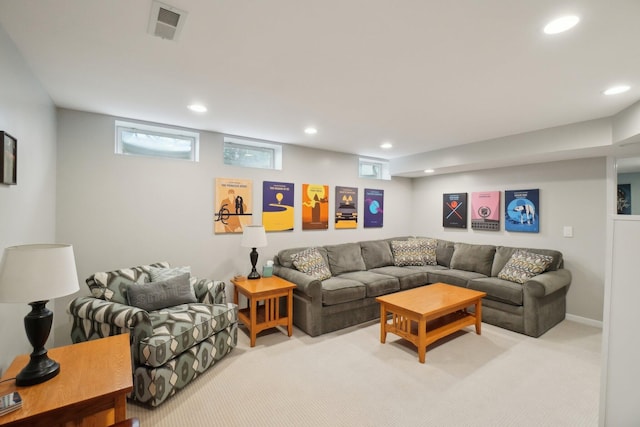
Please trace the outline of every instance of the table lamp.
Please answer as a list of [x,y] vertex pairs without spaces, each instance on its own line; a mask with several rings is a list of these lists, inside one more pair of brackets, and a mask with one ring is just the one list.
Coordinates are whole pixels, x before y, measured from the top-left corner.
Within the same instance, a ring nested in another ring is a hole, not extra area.
[[0,302],[9,303],[28,303],[32,310],[23,318],[27,337],[34,349],[30,356],[30,362],[16,375],[16,386],[29,386],[44,382],[54,377],[59,373],[60,367],[58,363],[48,357],[45,345],[52,327],[53,313],[45,307],[48,300],[72,294],[79,289],[73,249],[71,245],[57,244],[36,244],[9,247],[5,249],[0,266]]
[[267,242],[265,230],[262,225],[250,225],[243,227],[243,235],[241,245],[242,247],[251,248],[250,257],[252,268],[251,272],[247,278],[250,279],[258,279],[262,276],[256,271],[256,265],[258,258],[258,253],[255,248],[267,246]]

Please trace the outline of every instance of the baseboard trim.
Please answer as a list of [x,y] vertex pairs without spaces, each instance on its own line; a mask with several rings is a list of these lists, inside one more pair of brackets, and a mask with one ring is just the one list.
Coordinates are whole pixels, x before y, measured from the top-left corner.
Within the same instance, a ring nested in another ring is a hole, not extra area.
[[590,326],[596,327],[602,329],[603,325],[603,322],[601,321],[596,320],[570,314],[566,314],[566,319],[569,320],[584,324]]

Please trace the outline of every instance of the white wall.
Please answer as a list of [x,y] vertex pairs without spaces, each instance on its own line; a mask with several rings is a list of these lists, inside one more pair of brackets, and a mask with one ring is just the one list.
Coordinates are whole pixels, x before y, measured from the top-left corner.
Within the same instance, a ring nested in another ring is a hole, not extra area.
[[[18,149],[17,186],[0,185],[0,251],[9,246],[32,243],[52,243],[55,237],[55,194],[56,150],[55,109],[49,97],[45,92],[2,27],[0,27],[0,128],[18,139]],[[30,310],[27,304],[0,304],[0,371],[5,370],[17,354],[29,353],[33,350],[26,337],[22,320]],[[52,300],[48,305],[51,310],[56,304]],[[43,275],[43,287],[47,283]]]
[[[223,135],[202,131],[200,142],[200,163],[182,161],[114,155],[114,117],[70,110],[60,109],[58,113],[58,167],[57,230],[59,238],[74,244],[78,271],[82,281],[80,294],[89,294],[83,280],[92,273],[164,260],[174,265],[191,265],[193,275],[228,281],[237,272],[248,274],[250,270],[249,249],[240,247],[241,234],[213,234],[214,202],[214,181],[216,177],[253,179],[253,223],[261,223],[262,184],[264,180],[295,183],[296,208],[295,230],[291,232],[267,233],[269,246],[259,250],[259,266],[272,257],[278,250],[294,246],[319,245],[403,235],[409,231],[410,210],[405,203],[411,198],[412,180],[397,177],[390,181],[358,179],[358,156],[284,145],[283,171],[275,171],[227,166],[223,164],[222,153]],[[364,229],[360,223],[356,230],[335,230],[332,222],[327,231],[301,231],[301,187],[303,183],[327,184],[330,188],[330,221],[333,217],[335,185],[359,187],[359,212],[363,212],[363,188],[385,189],[384,228]],[[56,314],[57,346],[69,342],[70,325],[61,305]]]
[[[531,247],[555,249],[563,252],[566,268],[571,271],[573,278],[567,299],[567,313],[598,321],[602,320],[604,285],[605,256],[606,190],[606,158],[593,158],[496,169],[421,178],[414,180],[412,230],[416,234],[458,241],[520,247]],[[454,229],[442,227],[442,213],[443,193],[468,192],[480,191],[501,191],[501,217],[504,218],[504,190],[540,189],[540,233],[505,232],[503,220],[499,232]],[[573,226],[574,238],[563,238],[563,226]]]

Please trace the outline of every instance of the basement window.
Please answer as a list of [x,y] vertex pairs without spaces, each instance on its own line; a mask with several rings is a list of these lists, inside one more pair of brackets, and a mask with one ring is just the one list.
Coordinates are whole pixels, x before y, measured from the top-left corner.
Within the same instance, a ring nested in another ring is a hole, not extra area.
[[267,169],[278,170],[282,170],[282,146],[278,144],[269,143],[261,141],[256,141],[242,138],[228,137],[224,137],[224,149],[223,154],[224,160],[224,164],[228,165],[246,167]]
[[373,159],[359,158],[359,177],[364,178],[386,180],[391,180],[389,169],[389,162],[384,160]]
[[199,149],[199,133],[159,126],[155,126],[136,123],[132,123],[120,121],[115,121],[116,133],[116,146],[115,150],[116,154],[186,160],[197,162]]

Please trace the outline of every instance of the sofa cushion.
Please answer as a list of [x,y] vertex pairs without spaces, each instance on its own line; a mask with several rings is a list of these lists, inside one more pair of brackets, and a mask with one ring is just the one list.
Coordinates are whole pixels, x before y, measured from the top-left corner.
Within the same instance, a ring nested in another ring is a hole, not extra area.
[[[289,268],[295,269],[292,258],[293,255],[303,251],[303,250],[310,249],[309,247],[299,247],[297,248],[285,249],[278,252],[277,259],[278,263],[283,266]],[[329,265],[326,251],[324,247],[316,247],[315,249],[320,253],[324,260],[327,266]]]
[[292,261],[295,268],[302,272],[319,280],[324,280],[331,277],[331,273],[319,251],[315,248],[309,248],[291,256]]
[[515,251],[520,250],[524,250],[528,252],[551,256],[553,259],[547,270],[550,271],[554,271],[563,267],[563,257],[562,253],[556,250],[529,248],[521,248],[498,246],[496,249],[496,253],[493,264],[491,276],[497,277],[500,272],[511,258]]
[[141,284],[135,283],[130,284],[127,289],[127,297],[129,305],[137,307],[147,311],[152,311],[187,303],[195,303],[197,301],[189,280],[190,274],[186,273],[163,281],[144,283]]
[[191,267],[189,266],[178,267],[168,268],[164,268],[152,267],[150,266],[148,270],[149,272],[151,282],[163,281],[186,273],[191,274]]
[[454,251],[454,242],[445,240],[438,239],[437,241],[436,256],[437,264],[447,267],[450,267],[451,259],[453,255]]
[[343,244],[325,246],[327,253],[329,267],[333,276],[336,276],[345,273],[355,271],[362,271],[366,270],[366,266],[362,256],[360,244],[356,243],[347,243]]
[[372,297],[382,295],[400,290],[400,285],[399,280],[395,277],[372,272],[370,271],[356,271],[354,272],[344,273],[339,277],[348,279],[355,280],[364,284],[366,288],[366,297]]
[[[399,280],[401,290],[408,289],[424,285],[428,283],[428,270],[413,269],[408,267],[386,266],[368,270],[372,272],[395,277]],[[421,267],[415,266],[417,268]]]
[[516,250],[498,275],[498,278],[521,284],[523,284],[528,280],[533,277],[544,272],[554,260],[551,256],[529,252],[522,250]]
[[362,256],[367,270],[380,267],[390,266],[394,264],[393,256],[391,250],[390,243],[385,240],[376,240],[372,241],[368,241],[360,242]]
[[429,283],[444,283],[458,286],[466,288],[469,280],[477,278],[482,278],[487,277],[480,273],[462,270],[446,269],[441,269],[435,270],[429,272]]
[[479,273],[487,276],[491,275],[493,260],[495,253],[495,246],[491,245],[483,245],[460,243],[456,242],[454,245],[454,252],[451,259],[450,268],[455,269]]
[[366,288],[364,284],[360,282],[341,277],[332,277],[323,281],[322,282],[322,301],[323,305],[334,305],[356,300],[364,299],[366,295]]
[[404,241],[391,241],[391,248],[394,260],[394,265],[399,267],[404,266],[416,265],[419,266],[425,265],[423,250],[424,244],[419,240],[408,240]]
[[485,292],[488,294],[485,298],[496,301],[504,302],[513,305],[519,306],[523,305],[523,287],[520,285],[513,282],[493,277],[486,278],[481,278],[473,279],[468,282],[468,288],[479,291]]
[[133,283],[145,283],[150,281],[149,267],[169,268],[169,265],[166,261],[153,264],[128,268],[107,272],[99,272],[95,273],[85,280],[90,290],[92,295],[96,298],[127,305],[128,302],[126,294],[128,286]]
[[142,340],[138,346],[138,352],[140,363],[148,366],[159,367],[196,344],[206,339],[216,333],[226,328],[231,324],[237,322],[237,307],[233,304],[217,304],[213,305],[207,304],[193,303],[175,306],[149,313],[153,329],[153,335]]

